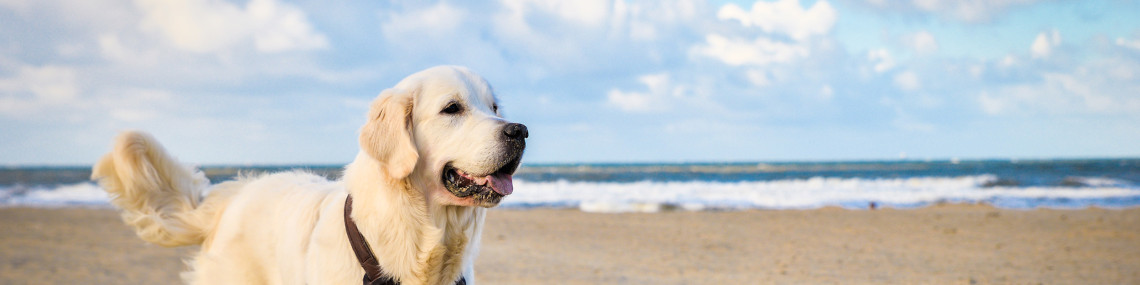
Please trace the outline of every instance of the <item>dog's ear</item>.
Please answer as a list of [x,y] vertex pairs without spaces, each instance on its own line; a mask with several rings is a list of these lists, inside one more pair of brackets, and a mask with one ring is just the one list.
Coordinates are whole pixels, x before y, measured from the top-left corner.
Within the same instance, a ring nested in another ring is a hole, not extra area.
[[402,90],[393,88],[384,91],[371,105],[367,123],[362,127],[359,142],[362,149],[371,156],[378,161],[392,179],[402,179],[410,175],[418,161],[419,155],[412,137],[412,124],[411,120],[413,105],[413,97],[418,90]]

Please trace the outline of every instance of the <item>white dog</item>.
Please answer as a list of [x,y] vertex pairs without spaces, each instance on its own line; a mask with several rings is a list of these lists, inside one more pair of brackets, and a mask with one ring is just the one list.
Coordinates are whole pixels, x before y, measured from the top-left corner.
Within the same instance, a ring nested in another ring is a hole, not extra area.
[[[346,166],[343,179],[334,181],[300,171],[241,178],[211,186],[201,171],[177,163],[150,135],[126,131],[117,138],[112,151],[95,165],[92,176],[113,196],[112,204],[122,209],[123,221],[134,227],[141,239],[164,246],[201,245],[201,250],[191,262],[192,269],[182,275],[187,283],[208,284],[355,284],[379,279],[401,284],[441,284],[474,283],[473,263],[478,250],[486,208],[495,206],[513,191],[512,174],[519,165],[528,133],[525,126],[502,119],[491,87],[483,78],[462,67],[435,67],[411,75],[375,98],[359,137],[360,151],[353,162]],[[364,252],[355,252],[350,242],[350,228],[356,228],[364,241]],[[383,276],[365,276],[364,262],[369,252],[375,255],[372,262]]]

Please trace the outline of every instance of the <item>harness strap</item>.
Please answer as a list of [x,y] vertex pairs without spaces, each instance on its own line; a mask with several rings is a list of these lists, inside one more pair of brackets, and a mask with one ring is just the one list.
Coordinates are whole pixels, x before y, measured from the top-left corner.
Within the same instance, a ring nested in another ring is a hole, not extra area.
[[[346,199],[344,209],[344,221],[347,235],[354,253],[365,272],[362,285],[399,285],[391,276],[386,276],[367,242],[352,219],[350,214],[352,209],[352,198],[350,194]],[[455,285],[466,285],[465,277],[461,277],[455,283]]]

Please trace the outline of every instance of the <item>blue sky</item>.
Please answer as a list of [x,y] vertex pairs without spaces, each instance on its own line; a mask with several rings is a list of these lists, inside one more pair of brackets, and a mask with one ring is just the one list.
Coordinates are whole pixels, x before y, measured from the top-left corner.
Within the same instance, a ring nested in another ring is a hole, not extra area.
[[150,131],[183,161],[200,164],[346,163],[357,153],[356,136],[369,100],[410,73],[439,64],[467,65],[493,83],[508,119],[527,124],[530,131],[526,162],[634,162],[751,161],[961,158],[1051,158],[1140,156],[1140,18],[1138,1],[929,0],[743,1],[563,1],[513,0],[471,2],[224,0],[0,0],[0,165],[89,165],[105,152],[117,131],[135,129]]

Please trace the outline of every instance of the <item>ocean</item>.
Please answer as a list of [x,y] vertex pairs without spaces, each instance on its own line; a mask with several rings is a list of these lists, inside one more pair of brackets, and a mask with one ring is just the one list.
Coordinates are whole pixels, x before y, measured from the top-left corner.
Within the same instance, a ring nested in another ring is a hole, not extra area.
[[[796,162],[746,163],[588,164],[524,164],[515,175],[515,193],[505,198],[500,207],[511,209],[546,208],[571,208],[592,212],[642,212],[765,209],[810,209],[833,206],[854,209],[867,209],[875,207],[913,208],[942,203],[982,203],[1001,208],[1018,209],[1048,208],[1077,209],[1090,207],[1127,208],[1140,206],[1140,159],[1043,160]],[[0,206],[65,207],[109,207],[107,195],[88,179],[90,167],[0,167]],[[341,166],[310,165],[261,167],[216,166],[202,168],[213,183],[230,179],[241,173],[272,172],[303,169],[335,179],[341,175]]]

